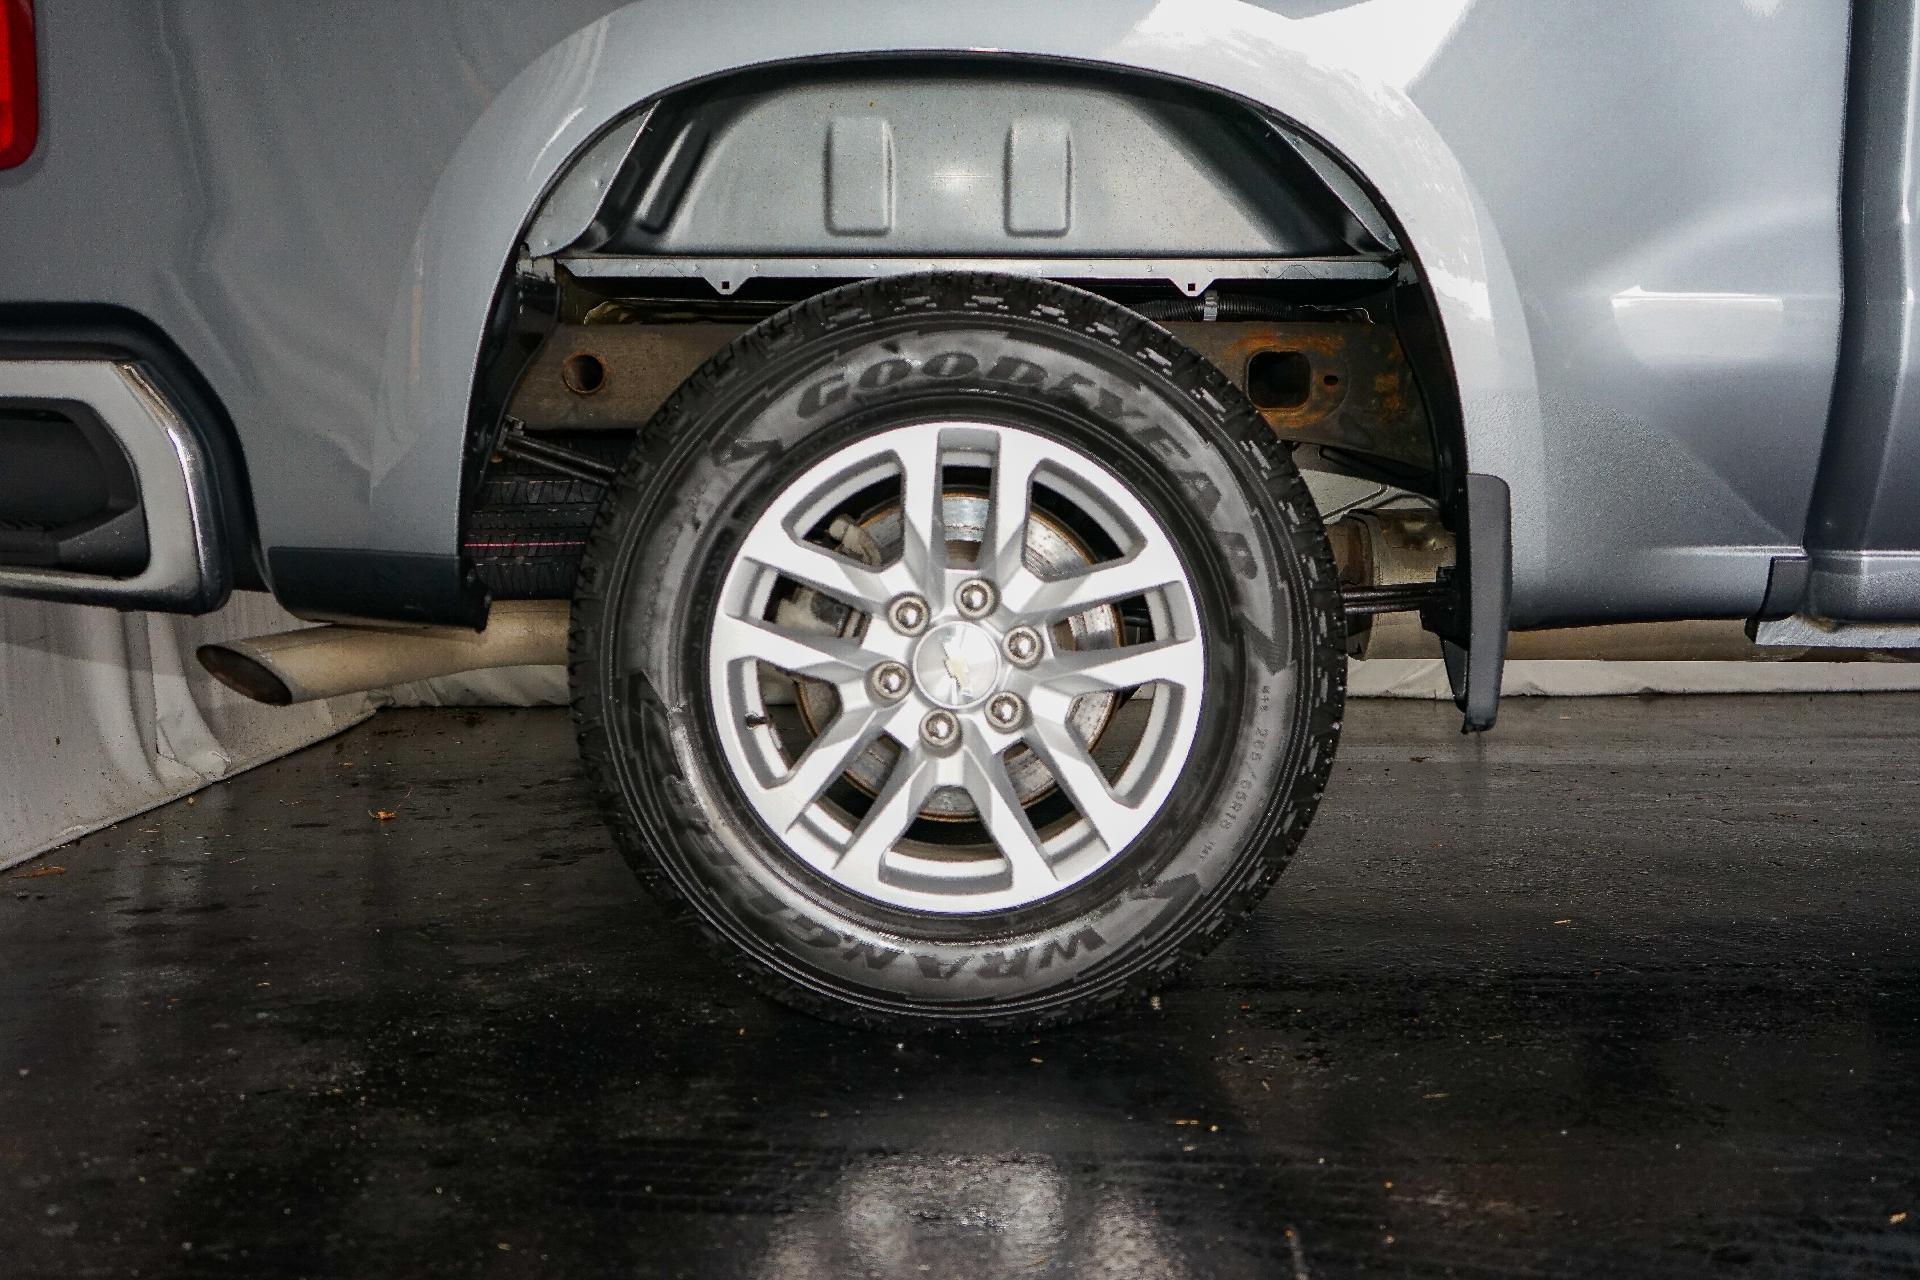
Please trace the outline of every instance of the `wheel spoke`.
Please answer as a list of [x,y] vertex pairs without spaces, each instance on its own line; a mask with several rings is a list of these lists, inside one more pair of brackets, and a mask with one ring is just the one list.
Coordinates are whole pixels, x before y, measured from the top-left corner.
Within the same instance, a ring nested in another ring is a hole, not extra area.
[[1026,896],[1037,896],[1057,889],[1059,880],[1047,860],[1000,755],[970,739],[965,755],[964,788],[973,800],[983,825],[1010,866],[1013,890]]
[[903,543],[900,561],[930,599],[944,595],[944,575],[948,562],[941,439],[937,426],[924,429],[925,442],[916,436],[911,447],[896,449],[895,456],[900,468]]
[[1137,811],[1114,795],[1098,766],[1076,732],[1065,722],[1036,719],[1026,738],[1028,745],[1037,753],[1078,810],[1111,853],[1118,853],[1137,831]]
[[872,615],[879,613],[889,599],[912,586],[910,576],[904,569],[895,574],[865,565],[851,558],[801,540],[774,524],[755,529],[740,552],[745,558],[831,596],[842,603]]
[[1051,692],[1071,698],[1088,694],[1125,691],[1150,683],[1163,683],[1184,689],[1199,689],[1203,678],[1202,647],[1198,638],[1127,646],[1113,649],[1070,650],[1058,652],[1035,677]]
[[1075,575],[1043,579],[1028,574],[1002,588],[1007,607],[1023,615],[1028,623],[1055,622],[1095,607],[1182,582],[1184,577],[1176,556],[1169,547],[1156,541],[1123,559],[1101,563]]
[[916,747],[898,762],[854,832],[850,841],[833,866],[834,873],[852,889],[878,896],[882,889],[880,878],[884,859],[908,828],[938,784],[937,761]]
[[844,686],[861,680],[874,659],[857,641],[835,634],[800,631],[720,613],[716,618],[712,639],[714,660],[728,662],[752,659],[764,662],[790,674]]
[[[1097,451],[1012,425],[966,419],[903,421],[847,441],[798,470],[754,517],[719,587],[720,608],[710,617],[707,681],[722,751],[769,841],[850,891],[904,910],[986,917],[1051,899],[1121,857],[1181,783],[1198,734],[1208,675],[1200,593],[1166,524]],[[985,500],[946,493],[950,464],[985,469]],[[947,514],[962,512],[981,537],[978,555],[955,561]],[[923,845],[920,818],[978,817]],[[821,626],[827,599],[854,612],[853,625]],[[791,716],[775,669],[799,683]],[[1129,691],[1146,687],[1134,712],[1122,715]],[[820,727],[808,741],[798,721]]]
[[844,700],[840,714],[807,746],[785,776],[766,789],[766,813],[772,825],[785,833],[879,735],[885,719],[884,711],[869,704],[862,695]]
[[1000,436],[994,462],[987,516],[978,564],[979,572],[1005,582],[1026,574],[1024,559],[1030,513],[1032,478],[1042,458],[1040,441],[1022,434],[1005,433]]

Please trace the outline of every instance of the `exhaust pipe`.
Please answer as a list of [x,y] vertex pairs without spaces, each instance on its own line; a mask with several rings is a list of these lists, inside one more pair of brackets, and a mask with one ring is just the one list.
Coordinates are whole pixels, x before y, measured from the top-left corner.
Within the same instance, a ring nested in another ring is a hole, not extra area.
[[204,668],[222,684],[258,702],[281,706],[361,692],[413,681],[500,667],[563,664],[567,656],[569,606],[567,601],[506,601],[493,605],[487,627],[479,632],[456,628],[326,625],[200,647],[196,656]]

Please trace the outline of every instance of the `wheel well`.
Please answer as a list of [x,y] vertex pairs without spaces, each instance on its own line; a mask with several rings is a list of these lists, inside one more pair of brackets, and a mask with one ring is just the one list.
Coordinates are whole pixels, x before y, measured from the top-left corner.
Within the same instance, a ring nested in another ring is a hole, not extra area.
[[[598,457],[640,428],[693,369],[743,329],[794,303],[854,278],[929,269],[987,269],[1052,278],[1098,292],[1167,326],[1245,389],[1306,471],[1336,478],[1322,509],[1386,502],[1426,506],[1450,535],[1428,565],[1436,573],[1465,553],[1467,482],[1463,423],[1437,306],[1397,220],[1363,178],[1305,129],[1214,89],[1160,77],[1031,59],[941,57],[797,63],[699,82],[640,105],[581,150],[532,216],[519,259],[507,266],[475,396],[465,544],[493,574],[496,592],[564,594],[571,584],[565,564],[526,568],[574,538],[512,535],[512,507],[540,466],[497,448],[503,427]],[[527,512],[544,531],[591,514],[590,500],[571,511]],[[1457,610],[1437,607],[1430,615],[1439,630]]]

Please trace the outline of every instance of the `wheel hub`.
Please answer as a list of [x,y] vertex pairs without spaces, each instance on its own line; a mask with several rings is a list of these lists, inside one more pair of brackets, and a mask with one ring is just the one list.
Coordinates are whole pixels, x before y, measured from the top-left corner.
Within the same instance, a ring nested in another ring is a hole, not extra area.
[[950,710],[971,710],[986,700],[1000,686],[1003,664],[997,639],[985,626],[966,622],[948,622],[931,629],[916,647],[912,663],[916,687],[926,699]]
[[[1036,509],[1028,527],[1024,565],[1051,578],[1085,572],[1094,556],[1087,546],[1046,512]],[[982,494],[949,491],[943,495],[942,518],[947,534],[947,564],[956,566],[977,564],[990,502]],[[845,550],[871,564],[882,564],[903,552],[902,512],[890,503],[861,523],[843,528],[836,535]],[[858,613],[807,587],[780,605],[778,618],[784,625],[857,637],[864,623]],[[1074,650],[1110,648],[1123,642],[1118,610],[1103,605],[1074,615],[1066,620],[1066,645]],[[1104,741],[1120,698],[1104,691],[1080,697],[1074,701],[1069,718],[1077,734],[1091,745]],[[1006,764],[1022,805],[1032,805],[1053,790],[1054,782],[1043,763],[1023,746],[1013,749]],[[817,734],[839,711],[832,685],[802,679],[794,684],[794,698],[809,733]],[[876,795],[896,757],[889,741],[874,743],[847,768],[846,780],[865,795]],[[978,817],[965,791],[948,789],[934,792],[924,803],[921,816],[936,822],[962,822]],[[930,606],[920,594],[911,594],[891,602],[885,622],[905,637],[925,630]],[[1039,658],[1041,642],[1034,628],[1015,625],[1002,636],[1002,652],[1015,666],[1029,666]],[[962,613],[964,585],[953,594],[953,613]]]

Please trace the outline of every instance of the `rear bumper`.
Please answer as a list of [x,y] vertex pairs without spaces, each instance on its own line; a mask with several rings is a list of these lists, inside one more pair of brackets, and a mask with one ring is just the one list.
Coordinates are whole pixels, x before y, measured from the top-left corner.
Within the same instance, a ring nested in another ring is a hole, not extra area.
[[[136,570],[120,562],[111,569],[92,570],[84,563],[21,563],[45,557],[0,556],[0,594],[119,607],[201,614],[221,606],[233,587],[234,548],[229,543],[230,525],[206,425],[198,424],[140,360],[109,354],[88,355],[70,351],[41,358],[12,354],[0,359],[0,407],[70,405],[98,426],[124,454],[134,481],[135,502],[122,521],[144,526],[145,564]],[[7,465],[8,444],[5,418],[0,416],[0,466]],[[49,487],[61,477],[46,476]]]

